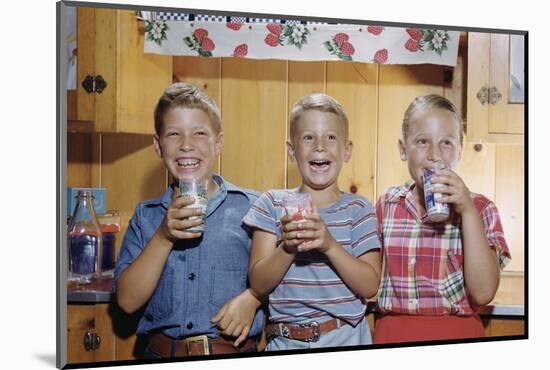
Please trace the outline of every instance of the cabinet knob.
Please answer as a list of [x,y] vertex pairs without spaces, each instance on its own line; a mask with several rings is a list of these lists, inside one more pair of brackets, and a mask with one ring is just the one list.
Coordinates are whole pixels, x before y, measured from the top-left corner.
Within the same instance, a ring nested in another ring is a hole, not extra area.
[[482,105],[484,105],[488,102],[489,96],[489,89],[487,86],[483,86],[478,92],[476,96]]
[[94,77],[90,75],[87,75],[81,84],[84,89],[87,93],[92,93],[94,90]]
[[101,75],[95,76],[87,75],[83,81],[82,81],[81,85],[88,94],[95,92],[99,94],[101,94],[104,89],[106,88],[107,84],[107,83],[103,78]]
[[86,351],[92,351],[96,350],[100,348],[101,340],[100,336],[95,333],[88,331],[84,334],[84,346]]
[[501,99],[502,95],[498,90],[497,88],[493,86],[489,89],[488,100],[489,104],[494,105]]

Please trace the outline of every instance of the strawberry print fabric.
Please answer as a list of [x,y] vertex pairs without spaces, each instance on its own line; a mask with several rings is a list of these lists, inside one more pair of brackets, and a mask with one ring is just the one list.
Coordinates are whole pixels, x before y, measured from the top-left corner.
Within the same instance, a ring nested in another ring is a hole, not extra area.
[[459,32],[443,30],[393,27],[374,25],[358,25],[306,23],[276,20],[256,23],[247,18],[223,17],[215,21],[187,20],[160,20],[146,21],[144,51],[145,53],[207,57],[233,57],[257,59],[279,59],[301,61],[350,61],[385,64],[420,64],[425,63],[455,66],[458,52]]

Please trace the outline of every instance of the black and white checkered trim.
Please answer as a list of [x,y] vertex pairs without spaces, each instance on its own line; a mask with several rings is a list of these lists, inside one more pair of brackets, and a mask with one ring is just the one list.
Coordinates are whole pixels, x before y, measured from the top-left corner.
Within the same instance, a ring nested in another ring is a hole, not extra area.
[[192,15],[185,13],[179,13],[161,12],[157,12],[156,14],[156,18],[157,20],[166,21],[187,21],[191,20],[190,17]]
[[319,24],[328,24],[323,22],[309,22],[297,20],[274,19],[268,18],[243,17],[200,14],[181,13],[162,12],[156,12],[156,19],[162,21],[194,21],[217,22],[247,23],[260,23],[262,24],[271,23],[292,25]]
[[195,16],[195,21],[218,22],[227,22],[227,16],[208,15],[204,14],[198,14],[196,15]]

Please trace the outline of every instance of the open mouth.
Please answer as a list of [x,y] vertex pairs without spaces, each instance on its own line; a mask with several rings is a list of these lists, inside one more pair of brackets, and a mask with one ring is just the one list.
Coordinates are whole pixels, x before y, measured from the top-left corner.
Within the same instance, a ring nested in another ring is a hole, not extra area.
[[330,167],[331,161],[325,160],[313,160],[308,162],[313,170],[321,172],[326,170]]
[[200,160],[196,159],[191,159],[187,158],[185,159],[177,159],[176,162],[178,168],[190,170],[199,168]]

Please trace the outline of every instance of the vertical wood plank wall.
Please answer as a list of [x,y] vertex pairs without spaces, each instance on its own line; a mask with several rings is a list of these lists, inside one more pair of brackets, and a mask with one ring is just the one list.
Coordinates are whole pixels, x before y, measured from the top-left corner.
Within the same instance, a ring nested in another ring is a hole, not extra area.
[[[294,102],[301,97],[312,92],[326,92],[340,101],[350,118],[350,138],[354,144],[352,160],[344,166],[339,179],[340,188],[348,192],[353,184],[357,187],[357,193],[375,202],[377,196],[388,186],[404,183],[409,177],[406,164],[399,159],[397,142],[400,137],[402,116],[407,106],[415,96],[428,93],[446,94],[453,100],[464,96],[444,82],[444,67],[429,65],[400,66],[337,62],[303,62],[243,60],[235,58],[201,59],[190,57],[173,57],[174,81],[189,81],[205,89],[221,107],[225,141],[224,148],[216,167],[225,178],[241,186],[263,191],[272,188],[293,187],[299,185],[300,177],[295,165],[287,160],[285,142],[288,138],[290,110]],[[167,174],[162,163],[153,150],[151,135],[123,134],[79,134],[69,133],[68,138],[68,186],[101,186],[107,188],[107,207],[122,211],[124,231],[138,201],[160,195],[167,187]],[[506,144],[483,144],[482,151],[474,151],[473,144],[465,142],[459,171],[472,191],[479,192],[496,201],[501,213],[506,234],[515,260],[507,270],[514,276],[523,271],[523,208],[523,146]],[[523,290],[521,296],[515,293],[513,298],[497,296],[496,301],[503,299],[508,303],[523,304]],[[504,283],[507,292],[517,290],[510,288],[510,283]],[[121,232],[117,242],[117,254],[122,236]],[[464,101],[457,101],[457,106],[465,106]],[[454,73],[466,73],[458,68]]]

